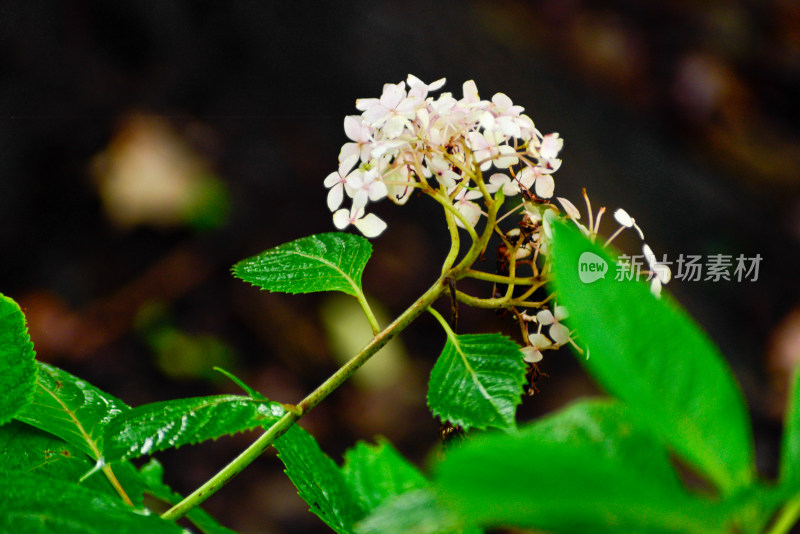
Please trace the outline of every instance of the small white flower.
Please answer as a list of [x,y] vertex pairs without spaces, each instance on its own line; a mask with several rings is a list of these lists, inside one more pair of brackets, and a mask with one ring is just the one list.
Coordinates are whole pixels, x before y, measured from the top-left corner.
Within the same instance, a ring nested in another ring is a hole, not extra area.
[[339,229],[343,229],[352,224],[364,235],[371,238],[380,235],[387,227],[386,223],[374,214],[370,214],[364,215],[363,209],[355,211],[355,210],[340,209],[333,214],[333,221],[335,226]]
[[347,176],[349,172],[355,164],[358,159],[357,155],[353,154],[340,163],[338,171],[330,174],[324,179],[324,186],[330,189],[327,199],[327,203],[329,208],[332,212],[339,208],[343,199],[343,188],[347,181]]
[[636,224],[635,219],[630,216],[624,209],[620,208],[614,212],[614,217],[617,222],[623,226],[627,228],[634,228],[639,235],[641,239],[645,239],[643,233],[640,227]]
[[345,188],[348,194],[353,200],[353,209],[357,211],[365,207],[368,201],[376,201],[388,196],[388,188],[381,180],[378,173],[378,169],[373,168],[365,171],[359,168],[347,176],[345,183]]
[[420,98],[421,99],[425,99],[429,91],[435,91],[441,88],[447,79],[442,78],[433,82],[430,84],[426,84],[413,75],[409,74],[407,78],[407,83],[409,88],[408,95]]
[[[464,188],[456,195],[454,205],[459,212],[466,218],[470,225],[474,228],[478,221],[481,215],[481,210],[478,204],[470,201],[483,197],[479,191],[472,191]],[[460,219],[456,217],[457,226],[464,227],[464,226]]]
[[560,322],[569,316],[567,309],[563,306],[556,306],[554,315],[549,309],[542,310],[535,315],[538,323],[545,326],[550,325],[549,332],[550,337],[556,344],[561,345],[568,343],[571,338],[569,329]]
[[650,275],[649,279],[651,283],[650,288],[653,295],[657,297],[660,297],[662,286],[670,281],[671,277],[671,271],[668,265],[658,262],[655,255],[650,247],[645,243],[643,246],[643,253],[650,268]]
[[344,120],[344,128],[347,136],[352,142],[345,143],[340,150],[339,160],[343,161],[356,154],[362,161],[368,161],[370,157],[372,138],[372,133],[368,124],[364,122],[360,116],[346,116]]
[[540,333],[529,334],[530,345],[520,349],[524,356],[523,360],[529,363],[536,363],[542,360],[543,356],[541,350],[552,346],[552,342],[544,335]]

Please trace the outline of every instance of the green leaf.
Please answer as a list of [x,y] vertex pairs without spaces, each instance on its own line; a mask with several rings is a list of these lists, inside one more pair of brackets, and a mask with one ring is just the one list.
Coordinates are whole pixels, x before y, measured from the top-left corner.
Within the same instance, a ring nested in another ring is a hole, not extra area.
[[[571,324],[577,331],[580,342],[588,346],[590,357],[583,362],[589,372],[607,390],[627,403],[640,421],[647,423],[679,454],[711,478],[726,495],[750,485],[754,478],[754,446],[747,413],[743,398],[730,370],[716,348],[686,314],[666,294],[659,300],[651,295],[646,285],[638,282],[613,280],[614,260],[599,246],[591,243],[576,229],[559,223],[554,225],[554,237],[552,249],[552,271],[559,302],[569,310]],[[590,283],[582,283],[578,275],[579,257],[588,250],[609,265],[607,276]]]
[[32,402],[23,409],[15,418],[61,438],[96,460],[100,458],[102,447],[101,440],[104,427],[115,417],[130,410],[122,401],[61,369],[38,362],[38,376]]
[[440,504],[432,490],[428,489],[413,490],[389,500],[377,508],[368,517],[356,524],[356,533],[361,534],[481,534],[482,530],[477,527],[462,527],[454,514]]
[[30,534],[105,534],[112,532],[119,534],[174,534],[183,532],[180,527],[157,516],[138,514],[134,509],[103,493],[96,492],[67,482],[35,475],[14,472],[8,474],[0,472],[0,531]]
[[19,306],[13,299],[0,294],[0,425],[5,424],[21,409],[30,402],[33,392],[36,379],[35,354],[27,329],[24,315]]
[[667,463],[665,451],[651,434],[639,430],[627,416],[625,407],[612,403],[593,402],[577,404],[554,416],[525,428],[518,434],[492,434],[474,438],[449,454],[435,469],[435,481],[442,498],[464,518],[484,526],[509,525],[568,533],[599,532],[719,532],[725,528],[726,515],[712,504],[692,497],[684,490]]
[[134,408],[112,419],[106,427],[104,434],[103,458],[106,463],[133,458],[161,450],[199,442],[271,424],[284,414],[284,409],[279,403],[263,401],[244,396],[232,395],[213,396],[181,399],[153,403]]
[[800,492],[800,365],[794,371],[788,399],[781,450],[780,473],[780,485]]
[[[174,505],[181,501],[183,497],[163,482],[164,468],[156,459],[152,459],[140,469],[140,473],[146,485],[146,492],[159,499],[172,505]],[[186,516],[191,522],[205,534],[235,534],[233,531],[221,525],[210,515],[199,507],[195,507],[188,512]]]
[[335,232],[306,237],[281,245],[239,262],[232,268],[234,276],[266,290],[289,293],[304,293],[324,291],[340,291],[355,296],[361,292],[361,276],[372,250],[371,245],[365,238],[351,234]]
[[466,334],[462,335],[450,335],[440,356],[431,373],[427,400],[432,413],[443,420],[462,426],[465,430],[473,427],[481,429],[492,427],[508,430],[515,428],[515,418],[516,406],[520,403],[525,377],[525,365],[518,344],[499,334]]
[[[4,451],[0,458],[0,472],[24,472],[75,483],[94,467],[94,462],[79,448],[53,435],[21,422],[13,421],[0,428],[0,451]],[[105,477],[99,476],[90,476],[80,484],[84,487],[116,497],[117,493]]]
[[419,470],[404,458],[400,454],[388,441],[382,439],[375,445],[359,442],[345,453],[345,463],[342,469],[347,484],[367,509],[371,510],[391,498],[415,489],[428,487],[429,483]]
[[353,524],[363,517],[365,512],[355,493],[349,486],[338,466],[326,455],[322,452],[313,436],[297,425],[293,425],[289,430],[275,442],[275,447],[278,451],[278,456],[286,467],[285,471],[297,489],[300,496],[310,506],[310,510],[327,524],[331,528],[338,533],[353,533]]

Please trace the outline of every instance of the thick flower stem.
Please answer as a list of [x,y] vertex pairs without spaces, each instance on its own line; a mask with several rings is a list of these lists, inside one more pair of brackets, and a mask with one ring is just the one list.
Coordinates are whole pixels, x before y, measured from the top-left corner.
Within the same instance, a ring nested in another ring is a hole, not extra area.
[[297,412],[287,412],[261,436],[235,459],[195,491],[165,513],[161,517],[168,520],[176,520],[208,498],[259,456],[297,421],[343,383],[374,354],[422,313],[448,288],[444,277],[440,277],[422,296],[385,329],[374,337],[362,350],[297,405]]

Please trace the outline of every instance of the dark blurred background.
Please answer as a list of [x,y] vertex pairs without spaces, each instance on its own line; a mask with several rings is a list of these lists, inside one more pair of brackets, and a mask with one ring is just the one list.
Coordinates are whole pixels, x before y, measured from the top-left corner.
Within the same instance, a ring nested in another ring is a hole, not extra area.
[[[558,131],[565,140],[562,169],[556,174],[557,194],[578,202],[585,186],[596,207],[624,208],[639,221],[656,253],[763,256],[758,282],[672,283],[668,288],[720,345],[743,385],[754,419],[761,473],[774,475],[787,373],[800,355],[800,33],[800,4],[791,0],[442,2],[376,0],[338,3],[231,1],[28,2],[0,1],[0,291],[18,300],[26,311],[39,358],[82,376],[133,405],[176,397],[238,391],[210,367],[217,364],[239,375],[273,400],[296,402],[326,378],[359,339],[349,332],[366,327],[348,300],[329,295],[286,296],[261,292],[230,277],[229,267],[240,259],[301,236],[333,230],[321,180],[336,168],[344,115],[355,113],[355,98],[380,96],[382,83],[403,81],[410,72],[429,82],[443,76],[458,98],[464,80],[474,79],[484,99],[501,90],[523,107],[543,133]],[[425,409],[426,377],[445,340],[434,320],[423,316],[395,344],[302,421],[338,462],[348,445],[383,434],[421,467],[438,447],[438,426]],[[437,208],[421,198],[401,208],[384,201],[374,209],[390,226],[378,240],[363,283],[370,297],[389,316],[404,310],[435,278],[446,238]],[[325,531],[283,476],[280,462],[269,452],[206,504],[226,526],[248,533],[291,533]],[[189,493],[255,438],[250,433],[157,455],[166,465],[168,483]],[[524,400],[519,419],[529,419],[596,391],[571,353],[546,353],[539,395]],[[481,310],[461,310],[461,331],[513,331],[509,323]],[[631,253],[638,253],[636,240],[618,242]]]

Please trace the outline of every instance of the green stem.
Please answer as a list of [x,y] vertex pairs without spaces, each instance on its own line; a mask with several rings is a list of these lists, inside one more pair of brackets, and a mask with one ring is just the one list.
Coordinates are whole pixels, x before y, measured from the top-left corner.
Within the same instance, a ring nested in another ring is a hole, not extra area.
[[461,278],[467,277],[490,282],[506,284],[527,285],[533,285],[540,281],[540,279],[536,277],[512,277],[470,269],[463,272]]
[[376,318],[370,306],[369,305],[363,292],[360,289],[356,291],[356,297],[370,324],[372,329],[373,335],[377,335],[380,331],[380,327]]
[[296,406],[297,410],[288,412],[277,421],[261,436],[236,458],[191,494],[160,516],[168,520],[176,520],[208,498],[259,456],[297,421],[343,383],[375,353],[406,327],[433,303],[446,289],[445,277],[440,277],[422,296],[385,329],[374,337],[363,349]]
[[429,312],[434,316],[441,325],[445,331],[448,338],[454,343],[456,342],[456,335],[451,328],[447,322],[441,314],[431,307],[428,307],[427,310]]
[[786,504],[779,513],[778,517],[766,534],[787,534],[796,523],[800,517],[800,495],[797,495],[786,503]]

